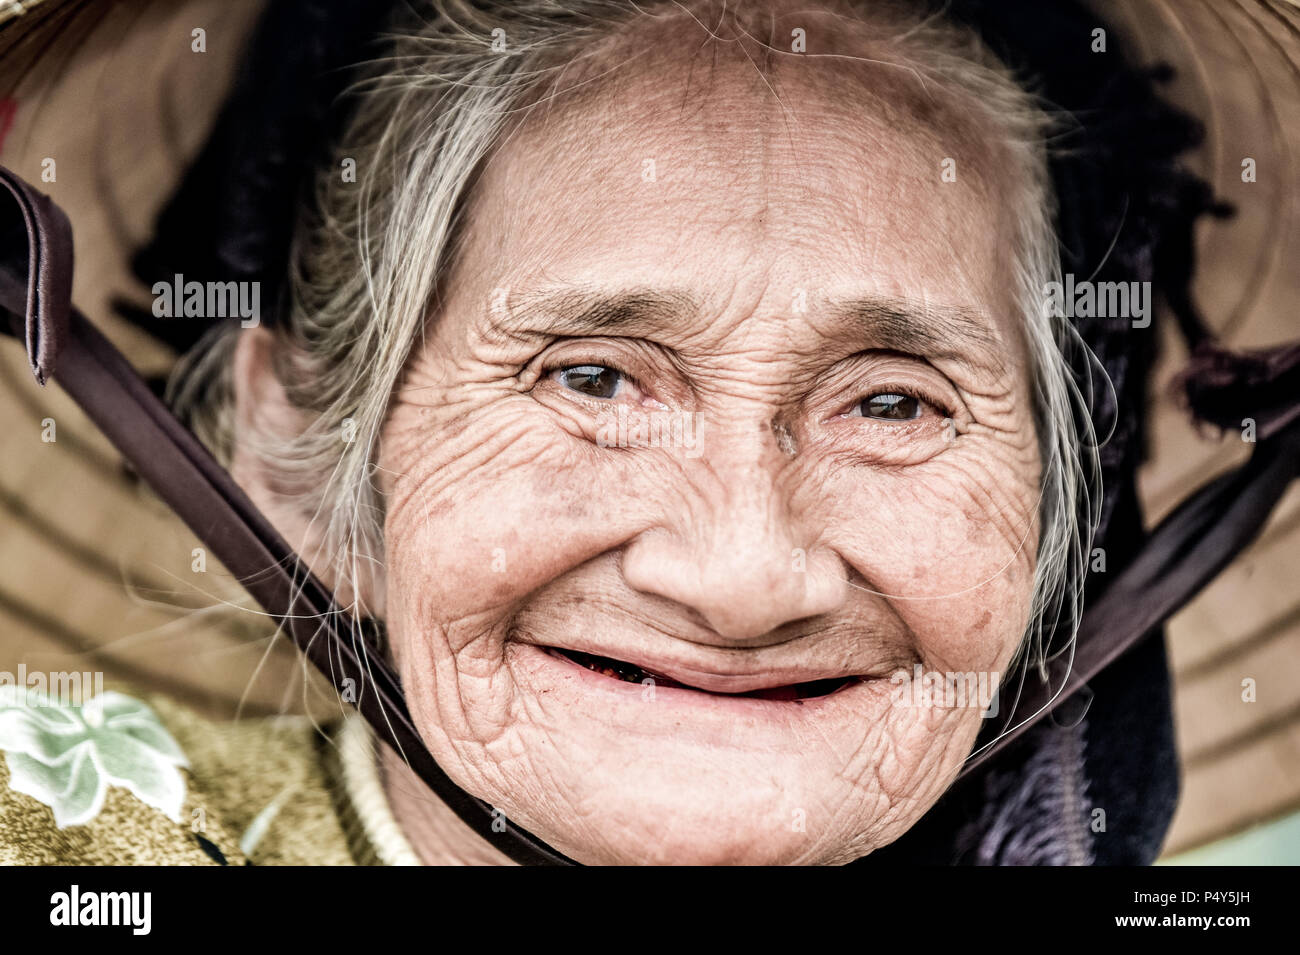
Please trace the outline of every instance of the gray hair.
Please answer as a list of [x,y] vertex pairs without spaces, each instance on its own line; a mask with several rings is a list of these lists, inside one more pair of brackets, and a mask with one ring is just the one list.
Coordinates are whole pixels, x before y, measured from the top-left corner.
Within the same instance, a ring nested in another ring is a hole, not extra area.
[[[254,449],[278,473],[293,475],[325,541],[323,573],[348,583],[383,566],[383,501],[374,479],[380,433],[395,386],[435,304],[438,285],[454,263],[458,227],[476,173],[513,120],[554,93],[546,87],[577,64],[596,64],[602,52],[631,43],[645,18],[692,17],[701,25],[718,22],[716,4],[664,0],[508,0],[428,0],[415,4],[421,20],[395,28],[390,55],[367,65],[338,157],[355,159],[358,182],[344,182],[337,167],[323,168],[294,235],[287,318],[279,327],[274,372],[310,424],[295,439]],[[820,3],[828,14],[864,18],[880,29],[880,46],[921,79],[965,91],[989,128],[1000,131],[1017,167],[1020,192],[1014,214],[1020,229],[1011,255],[1015,298],[1023,315],[1042,473],[1039,533],[1031,624],[1019,651],[1041,667],[1063,624],[1071,637],[1077,626],[1097,504],[1088,492],[1100,480],[1096,441],[1073,368],[1088,364],[1088,352],[1070,324],[1044,309],[1045,289],[1061,275],[1046,154],[1052,114],[973,34],[914,3],[845,3]],[[180,363],[173,384],[173,403],[220,458],[231,459],[233,438],[230,367],[237,327],[216,333]]]

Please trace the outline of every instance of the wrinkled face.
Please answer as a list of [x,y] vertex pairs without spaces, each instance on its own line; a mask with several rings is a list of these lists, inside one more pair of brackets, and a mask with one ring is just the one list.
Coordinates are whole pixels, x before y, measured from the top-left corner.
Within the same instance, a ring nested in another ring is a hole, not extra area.
[[775,66],[775,93],[737,50],[691,61],[697,41],[636,58],[611,81],[538,109],[497,152],[476,187],[459,260],[401,385],[384,436],[388,630],[415,720],[435,757],[456,781],[580,862],[846,862],[893,840],[918,820],[954,778],[980,727],[987,694],[943,692],[946,673],[998,681],[1028,624],[1036,542],[1039,468],[1022,339],[1008,281],[1013,181],[958,93],[924,94],[908,71],[788,58]]

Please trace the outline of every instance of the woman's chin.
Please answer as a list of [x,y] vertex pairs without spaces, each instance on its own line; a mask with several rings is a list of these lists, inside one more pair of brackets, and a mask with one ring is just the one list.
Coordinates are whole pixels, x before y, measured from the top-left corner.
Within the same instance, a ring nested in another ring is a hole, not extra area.
[[[843,845],[833,846],[814,841],[805,834],[791,831],[788,822],[783,832],[776,824],[769,828],[754,825],[754,819],[734,817],[724,811],[703,818],[696,814],[683,818],[666,813],[643,817],[636,822],[635,828],[624,830],[617,841],[576,841],[566,854],[586,865],[687,865],[710,866],[844,864],[870,852],[870,846],[852,854]],[[563,845],[567,833],[556,830],[551,845]]]
[[656,771],[648,754],[644,770],[626,766],[616,777],[554,780],[558,789],[581,785],[582,796],[573,803],[521,807],[521,824],[583,864],[682,865],[775,865],[844,863],[867,853],[875,846],[852,831],[848,821],[862,815],[846,806],[841,813],[791,782],[784,767],[773,767],[765,779],[730,774],[705,765],[684,766],[677,773]]

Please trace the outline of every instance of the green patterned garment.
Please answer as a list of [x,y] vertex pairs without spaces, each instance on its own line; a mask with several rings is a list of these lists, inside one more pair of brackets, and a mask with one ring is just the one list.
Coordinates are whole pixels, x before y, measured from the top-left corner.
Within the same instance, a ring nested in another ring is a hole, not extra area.
[[394,825],[380,786],[372,739],[362,720],[354,716],[319,729],[305,717],[280,717],[227,722],[209,721],[165,696],[151,695],[143,700],[109,689],[79,706],[55,703],[43,693],[7,684],[0,691],[0,864],[306,864],[310,865],[415,864],[415,856]]

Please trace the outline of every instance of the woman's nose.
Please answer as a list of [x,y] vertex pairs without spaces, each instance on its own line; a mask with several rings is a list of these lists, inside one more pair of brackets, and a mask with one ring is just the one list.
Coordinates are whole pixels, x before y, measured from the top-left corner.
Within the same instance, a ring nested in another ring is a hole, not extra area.
[[834,552],[817,541],[817,530],[795,516],[774,475],[780,466],[724,469],[710,468],[706,479],[676,499],[673,514],[632,541],[623,555],[623,575],[629,586],[641,592],[667,598],[698,613],[716,635],[718,643],[763,645],[765,636],[788,623],[836,611],[846,599],[846,567]]

